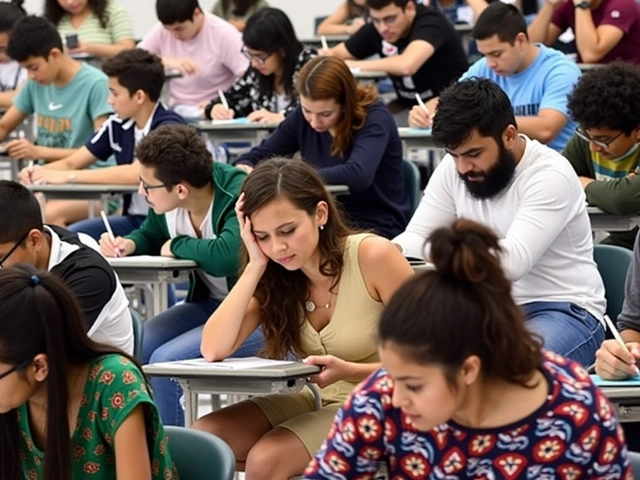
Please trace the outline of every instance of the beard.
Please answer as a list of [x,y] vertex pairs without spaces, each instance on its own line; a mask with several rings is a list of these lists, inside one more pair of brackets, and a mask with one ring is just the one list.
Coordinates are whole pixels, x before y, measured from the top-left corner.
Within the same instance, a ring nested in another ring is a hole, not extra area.
[[[464,182],[469,193],[474,199],[481,200],[486,200],[495,197],[508,187],[512,180],[515,174],[516,164],[516,160],[514,155],[511,151],[506,149],[502,143],[499,143],[499,154],[497,162],[486,172],[480,174],[472,172],[464,174],[458,174]],[[478,181],[472,181],[471,178],[483,179]]]

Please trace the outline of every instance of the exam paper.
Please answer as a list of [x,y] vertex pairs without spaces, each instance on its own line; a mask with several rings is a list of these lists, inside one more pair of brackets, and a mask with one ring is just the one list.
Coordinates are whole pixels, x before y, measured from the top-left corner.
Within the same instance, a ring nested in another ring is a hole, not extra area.
[[203,358],[161,363],[155,365],[169,365],[172,367],[180,367],[191,368],[196,367],[206,369],[217,369],[240,370],[265,367],[276,367],[296,363],[292,361],[275,360],[256,357],[242,357],[240,358],[229,358],[219,362],[209,362]]

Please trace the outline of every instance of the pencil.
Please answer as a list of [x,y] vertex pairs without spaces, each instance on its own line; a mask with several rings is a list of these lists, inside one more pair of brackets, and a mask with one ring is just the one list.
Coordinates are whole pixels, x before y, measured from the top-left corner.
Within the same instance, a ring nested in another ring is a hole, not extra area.
[[321,37],[321,41],[322,47],[324,50],[328,50],[329,49],[327,41],[325,36],[323,34]]
[[229,109],[229,106],[226,98],[223,91],[221,90],[218,91],[219,97],[219,98],[224,108],[227,110]]
[[619,333],[613,322],[608,315],[605,314],[604,317],[606,323],[609,329],[613,335],[615,339],[630,356],[631,354],[622,338]]
[[429,114],[430,116],[430,112],[428,108],[418,93],[416,93],[415,96],[417,102],[419,106],[423,109],[424,109],[428,116]]
[[115,251],[117,256],[120,257],[119,252],[117,248],[115,248],[115,237],[113,233],[112,229],[108,220],[107,215],[104,210],[100,210],[102,211],[100,213],[106,230],[108,234],[110,240],[114,246]]

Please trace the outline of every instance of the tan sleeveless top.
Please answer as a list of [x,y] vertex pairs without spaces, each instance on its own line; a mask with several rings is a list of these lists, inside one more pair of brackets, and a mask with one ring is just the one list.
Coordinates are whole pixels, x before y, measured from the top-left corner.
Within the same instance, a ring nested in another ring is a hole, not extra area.
[[[306,318],[301,331],[302,346],[308,355],[332,355],[350,362],[365,363],[379,362],[377,346],[377,331],[379,319],[384,306],[382,302],[374,300],[369,294],[359,265],[358,250],[363,239],[374,235],[368,234],[357,234],[347,237],[344,256],[344,265],[333,315],[330,322],[318,333]],[[340,381],[321,390],[325,401],[344,401],[351,391],[356,386],[356,382]]]

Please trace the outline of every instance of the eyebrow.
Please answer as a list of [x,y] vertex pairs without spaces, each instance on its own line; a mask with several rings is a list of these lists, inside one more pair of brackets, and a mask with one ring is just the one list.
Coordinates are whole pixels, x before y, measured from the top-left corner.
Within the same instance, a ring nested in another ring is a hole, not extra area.
[[[291,221],[286,223],[285,223],[275,228],[277,229],[274,230],[278,230],[291,225],[295,223],[295,221]],[[259,230],[255,230],[254,228],[253,232],[256,233],[267,233]]]
[[478,153],[484,150],[484,147],[474,147],[467,150],[456,154],[449,149],[444,148],[446,149],[444,150],[449,154],[453,156],[464,156],[468,155],[472,153]]
[[410,375],[408,376],[396,377],[395,380],[398,381],[405,381],[414,380],[418,380],[421,378],[417,376],[410,376]]

